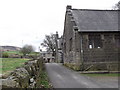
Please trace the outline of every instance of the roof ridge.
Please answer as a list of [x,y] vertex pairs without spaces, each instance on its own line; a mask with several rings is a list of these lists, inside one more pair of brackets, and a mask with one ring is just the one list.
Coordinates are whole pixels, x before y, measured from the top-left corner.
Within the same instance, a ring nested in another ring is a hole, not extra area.
[[120,11],[118,10],[111,10],[105,9],[107,10],[101,9],[72,9],[70,10],[75,10],[88,11]]

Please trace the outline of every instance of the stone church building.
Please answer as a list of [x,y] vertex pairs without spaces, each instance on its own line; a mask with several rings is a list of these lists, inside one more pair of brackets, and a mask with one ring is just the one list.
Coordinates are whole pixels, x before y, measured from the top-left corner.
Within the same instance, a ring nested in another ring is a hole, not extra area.
[[63,54],[64,64],[76,70],[107,70],[109,71],[114,70],[114,71],[118,70],[118,60],[120,59],[119,55],[120,45],[120,33],[118,23],[119,18],[118,16],[119,14],[117,10],[102,10],[76,9],[72,9],[72,6],[67,6],[66,9],[65,20],[64,24],[63,41]]

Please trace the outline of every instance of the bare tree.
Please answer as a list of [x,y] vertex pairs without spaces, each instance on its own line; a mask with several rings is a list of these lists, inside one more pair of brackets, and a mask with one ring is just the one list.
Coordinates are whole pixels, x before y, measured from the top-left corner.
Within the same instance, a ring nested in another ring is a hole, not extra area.
[[55,56],[56,43],[55,41],[56,39],[56,35],[54,34],[50,34],[52,35],[45,35],[45,40],[44,38],[43,43],[40,44],[44,47],[46,47],[47,51],[49,51],[53,52],[53,56]]
[[28,54],[32,52],[34,52],[34,47],[31,45],[27,45],[23,46],[23,48],[21,50],[21,51],[25,57],[26,54]]
[[113,5],[113,9],[116,10],[120,10],[120,1],[116,4],[115,5],[114,7]]

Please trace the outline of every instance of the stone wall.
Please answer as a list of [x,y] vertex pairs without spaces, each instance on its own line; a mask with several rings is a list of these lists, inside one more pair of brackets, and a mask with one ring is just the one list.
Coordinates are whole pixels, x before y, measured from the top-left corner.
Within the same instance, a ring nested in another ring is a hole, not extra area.
[[[80,30],[77,26],[77,22],[75,22],[75,19],[72,12],[68,9],[66,12],[65,19],[64,27],[63,40],[63,54],[64,64],[67,66],[72,68],[76,70],[90,70],[91,67],[91,70],[111,70],[117,71],[118,69],[118,61],[120,57],[120,38],[120,34],[117,32],[79,32]],[[89,47],[92,46],[92,48]]]
[[[64,63],[65,65],[70,67],[76,70],[103,70],[114,71],[118,71],[118,63],[120,56],[119,57],[120,51],[120,47],[117,47],[116,42],[114,36],[118,34],[119,37],[119,34],[117,33],[96,33],[99,34],[100,34],[102,39],[101,38],[102,46],[103,47],[97,48],[89,48],[89,33],[78,33],[74,31],[74,33],[72,39],[72,43],[71,52],[69,49],[70,48],[68,43],[66,41],[66,45],[68,49],[65,50],[67,51],[64,51]],[[97,34],[95,33],[91,33],[94,34],[96,35]],[[69,39],[65,40],[68,41],[69,41]]]
[[72,62],[73,63],[74,62],[73,58],[73,54],[74,52],[73,53],[74,45],[72,45],[74,42],[75,38],[72,36],[75,36],[74,29],[74,28],[76,25],[76,24],[73,17],[72,13],[69,9],[67,12],[66,10],[65,23],[64,29],[63,40],[63,56],[64,62]]
[[[118,71],[118,67],[119,55],[120,52],[119,51],[120,48],[118,47],[116,47],[116,43],[114,39],[114,35],[118,33],[100,33],[100,35],[105,36],[102,39],[102,44],[103,44],[102,48],[91,48],[93,49],[88,48],[88,43],[89,41],[87,37],[84,37],[83,40],[83,57],[82,57],[84,61],[84,69],[87,70],[105,70],[114,71]],[[87,33],[82,35],[85,36],[86,34],[86,36],[90,33]]]
[[43,58],[40,58],[36,60],[31,60],[25,63],[23,67],[20,67],[18,68],[12,72],[10,74],[7,78],[3,79],[2,80],[2,88],[32,88],[36,87],[37,80],[38,82],[39,80],[37,79],[40,79],[40,74],[42,70],[43,66]]

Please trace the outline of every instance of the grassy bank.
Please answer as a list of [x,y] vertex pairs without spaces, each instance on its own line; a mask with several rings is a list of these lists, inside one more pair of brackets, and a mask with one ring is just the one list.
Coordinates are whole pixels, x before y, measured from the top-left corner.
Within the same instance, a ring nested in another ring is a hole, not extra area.
[[3,74],[4,74],[8,73],[13,70],[17,67],[18,67],[22,65],[27,61],[30,59],[17,58],[2,58],[2,69],[0,67],[0,71],[1,73],[1,69]]

